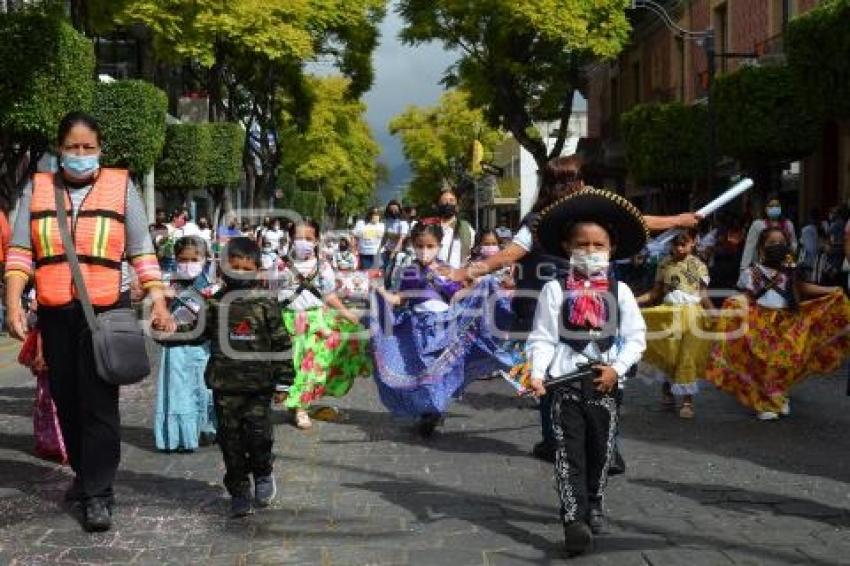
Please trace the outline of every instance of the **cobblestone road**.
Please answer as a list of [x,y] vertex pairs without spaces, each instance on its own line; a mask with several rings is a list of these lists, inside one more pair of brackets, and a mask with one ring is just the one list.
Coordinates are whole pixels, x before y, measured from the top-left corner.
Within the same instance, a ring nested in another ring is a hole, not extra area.
[[[537,416],[530,401],[516,399],[501,382],[477,382],[454,408],[442,432],[425,444],[381,409],[372,384],[365,379],[341,402],[339,422],[322,422],[305,434],[278,420],[275,448],[279,498],[273,507],[243,521],[226,518],[227,503],[219,486],[223,467],[216,447],[189,454],[166,455],[154,451],[151,432],[152,382],[123,391],[124,451],[117,487],[116,529],[106,534],[86,535],[60,500],[69,480],[67,470],[31,456],[31,408],[34,380],[13,363],[13,344],[0,342],[0,564],[113,563],[156,564],[352,564],[523,565],[565,563],[550,467],[526,456],[537,434]],[[789,564],[850,564],[850,407],[843,380],[835,377],[806,382],[795,392],[791,419],[760,424],[725,396],[708,389],[698,400],[696,420],[688,423],[658,409],[656,387],[633,381],[625,399],[623,436],[629,474],[612,479],[607,500],[613,532],[598,540],[596,553],[570,564],[662,565]]]

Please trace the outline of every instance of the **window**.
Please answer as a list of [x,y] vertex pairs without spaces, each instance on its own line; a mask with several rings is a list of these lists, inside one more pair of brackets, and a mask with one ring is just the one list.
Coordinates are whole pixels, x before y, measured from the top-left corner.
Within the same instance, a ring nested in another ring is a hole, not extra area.
[[772,27],[773,35],[778,35],[783,33],[789,21],[796,13],[796,8],[794,0],[772,0]]
[[[714,10],[715,47],[716,54],[722,54],[729,51],[728,15],[727,5],[725,4],[718,7]],[[719,71],[723,73],[727,72],[727,59],[724,57],[719,57]]]

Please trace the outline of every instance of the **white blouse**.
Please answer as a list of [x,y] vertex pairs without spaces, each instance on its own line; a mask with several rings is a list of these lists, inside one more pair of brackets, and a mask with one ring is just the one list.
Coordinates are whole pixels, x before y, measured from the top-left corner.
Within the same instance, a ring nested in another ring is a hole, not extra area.
[[592,341],[581,353],[575,351],[559,337],[562,304],[565,298],[560,281],[550,281],[544,285],[537,306],[532,330],[527,340],[526,353],[531,363],[533,379],[544,379],[548,373],[553,376],[559,376],[576,371],[577,365],[599,360],[611,366],[617,374],[620,387],[624,385],[626,372],[634,365],[639,362],[646,347],[646,326],[632,291],[626,284],[618,281],[618,300],[620,315],[618,335],[614,345],[604,354]]

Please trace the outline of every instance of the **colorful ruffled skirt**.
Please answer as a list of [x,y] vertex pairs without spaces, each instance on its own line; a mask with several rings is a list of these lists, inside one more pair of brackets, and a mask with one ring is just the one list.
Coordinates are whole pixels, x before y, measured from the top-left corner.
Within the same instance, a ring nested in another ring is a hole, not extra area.
[[304,311],[283,311],[285,327],[291,336],[294,379],[287,396],[286,406],[291,409],[306,409],[315,401],[327,395],[341,397],[348,393],[357,377],[368,377],[372,372],[372,365],[367,351],[368,335],[363,327],[337,315],[335,311],[320,308]]
[[373,295],[371,327],[375,379],[381,401],[393,414],[403,417],[419,417],[425,415],[444,413],[452,399],[460,395],[465,385],[479,377],[501,369],[510,369],[514,361],[501,332],[510,330],[512,317],[508,298],[499,296],[499,283],[495,278],[487,277],[482,279],[466,296],[455,302],[445,312],[417,312],[406,307],[395,312],[379,293]]
[[709,354],[713,343],[707,334],[710,330],[710,321],[704,309],[698,303],[687,305],[664,305],[640,310],[647,325],[647,347],[642,359],[642,371],[661,378],[670,383],[673,395],[692,395],[698,393],[698,380],[704,378]]
[[154,421],[154,436],[157,449],[166,451],[183,450],[194,450],[198,448],[201,433],[214,434],[216,430],[212,393],[205,383],[204,374],[210,355],[209,345],[204,343],[199,345],[175,345],[162,347],[157,386]]
[[829,295],[801,303],[798,311],[767,309],[747,302],[743,296],[730,297],[724,304],[724,309],[738,309],[740,316],[721,316],[716,327],[717,331],[726,335],[726,340],[717,342],[712,349],[705,376],[720,389],[735,396],[741,404],[758,412],[779,412],[786,402],[790,388],[811,374],[829,374],[838,369],[850,353],[850,302],[841,290]]

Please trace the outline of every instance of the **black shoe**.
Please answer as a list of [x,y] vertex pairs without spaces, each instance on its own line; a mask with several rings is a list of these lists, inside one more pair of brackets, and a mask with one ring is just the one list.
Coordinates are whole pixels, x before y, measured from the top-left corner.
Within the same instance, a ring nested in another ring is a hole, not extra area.
[[600,503],[592,503],[588,515],[588,524],[591,530],[594,535],[604,534],[606,531],[606,522],[604,512]]
[[552,463],[554,463],[555,457],[556,447],[544,441],[541,441],[534,445],[531,452],[532,456],[538,459]]
[[441,420],[441,415],[434,413],[431,413],[424,415],[420,418],[417,428],[419,435],[423,438],[428,438],[432,437]]
[[569,557],[573,557],[591,552],[592,547],[593,535],[588,525],[583,521],[573,521],[564,525],[565,545],[565,549]]
[[110,530],[112,525],[111,512],[109,502],[104,499],[91,499],[85,504],[84,521],[84,527],[87,532],[101,532]]
[[211,446],[216,444],[216,433],[208,432],[202,432],[199,437],[199,446],[204,447]]
[[620,475],[625,474],[626,470],[626,464],[620,452],[619,448],[615,445],[612,457],[612,461],[609,467],[608,474],[610,476]]
[[250,493],[246,493],[241,495],[233,496],[231,500],[231,518],[242,518],[247,516],[253,514],[253,510]]

